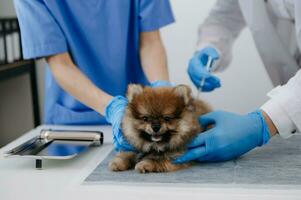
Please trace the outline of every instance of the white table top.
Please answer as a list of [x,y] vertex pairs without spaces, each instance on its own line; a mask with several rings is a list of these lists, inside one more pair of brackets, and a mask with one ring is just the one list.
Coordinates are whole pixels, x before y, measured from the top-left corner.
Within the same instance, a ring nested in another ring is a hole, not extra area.
[[206,198],[206,200],[213,199],[224,200],[229,199],[233,200],[240,199],[271,199],[275,200],[282,199],[301,199],[301,189],[287,189],[279,187],[272,188],[250,189],[246,187],[238,188],[233,188],[223,185],[195,187],[191,188],[185,187],[175,187],[155,186],[96,185],[82,185],[83,181],[92,171],[106,156],[112,150],[111,128],[107,126],[99,127],[81,127],[51,126],[51,128],[83,129],[92,130],[96,128],[101,129],[104,133],[104,145],[99,148],[97,147],[93,148],[89,151],[84,153],[77,158],[69,160],[49,160],[43,161],[43,170],[35,170],[35,163],[33,159],[9,158],[4,158],[2,153],[28,139],[34,135],[38,134],[40,129],[45,128],[50,128],[50,126],[41,126],[25,134],[20,138],[4,147],[0,151],[0,199],[5,200],[28,199],[32,200],[37,199],[56,199],[54,200],[65,199],[79,200],[86,199],[111,199],[126,200],[157,199],[155,200],[172,198],[173,200],[180,199],[198,200]]

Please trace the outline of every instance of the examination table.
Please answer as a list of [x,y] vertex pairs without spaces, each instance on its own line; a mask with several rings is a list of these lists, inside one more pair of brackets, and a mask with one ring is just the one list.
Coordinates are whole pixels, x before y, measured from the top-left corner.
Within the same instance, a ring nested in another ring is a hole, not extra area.
[[[107,162],[105,158],[112,153],[112,143],[111,128],[107,126],[90,127],[90,126],[77,127],[73,126],[41,126],[28,132],[18,139],[2,148],[0,152],[0,200],[29,199],[51,199],[55,200],[64,199],[80,200],[85,199],[107,199],[130,200],[141,199],[145,200],[150,199],[154,200],[167,199],[174,200],[179,199],[183,200],[206,199],[230,200],[243,199],[301,199],[301,167],[299,157],[294,158],[289,156],[288,164],[296,174],[287,180],[283,180],[276,183],[270,182],[267,184],[256,182],[254,171],[244,173],[249,174],[251,182],[224,182],[218,183],[218,181],[208,182],[204,181],[199,184],[191,182],[176,183],[159,178],[157,182],[150,178],[136,182],[120,179],[124,175],[120,174],[113,175],[118,179],[118,176],[121,181],[106,181],[109,171],[105,174],[100,174],[106,170],[101,162]],[[39,133],[44,128],[63,129],[88,130],[101,130],[104,134],[104,144],[100,147],[95,147],[84,153],[76,158],[68,160],[47,160],[43,161],[43,169],[39,170],[35,169],[35,163],[33,159],[26,158],[4,158],[3,153]],[[260,166],[255,163],[256,159],[262,159],[253,152],[250,156],[246,155],[242,159],[254,159],[252,168]],[[276,162],[275,167],[283,167],[282,172],[279,171],[279,176],[285,171],[286,163],[277,164]],[[301,153],[301,141],[299,146],[297,143],[294,148],[300,148]],[[98,175],[103,180],[95,181],[95,179]],[[274,169],[266,169],[268,174]],[[219,176],[228,175],[226,171]],[[133,176],[138,176],[135,172],[131,172]],[[301,140],[301,136],[297,135],[296,138]],[[277,170],[273,175],[278,177]],[[102,170],[99,175],[97,170]],[[131,178],[127,171],[127,177]],[[292,149],[292,144],[288,146]],[[207,163],[206,168],[210,167]],[[159,174],[154,175],[158,178]]]

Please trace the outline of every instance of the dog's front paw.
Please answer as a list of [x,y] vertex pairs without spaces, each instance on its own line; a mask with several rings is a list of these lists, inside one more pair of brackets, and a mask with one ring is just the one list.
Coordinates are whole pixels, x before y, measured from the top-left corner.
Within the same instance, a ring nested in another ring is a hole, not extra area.
[[112,171],[123,171],[128,170],[129,167],[127,162],[125,162],[122,158],[116,157],[112,159],[109,163],[109,169]]
[[155,165],[152,161],[148,160],[144,160],[140,161],[140,162],[136,164],[135,169],[137,171],[141,173],[157,172],[156,171],[155,169],[156,169]]

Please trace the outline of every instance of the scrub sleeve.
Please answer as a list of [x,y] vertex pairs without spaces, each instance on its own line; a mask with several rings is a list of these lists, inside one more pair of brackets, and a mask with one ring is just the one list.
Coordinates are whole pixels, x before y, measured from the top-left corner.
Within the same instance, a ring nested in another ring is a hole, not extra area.
[[47,8],[41,0],[14,0],[16,11],[18,16],[19,22],[21,28],[22,42],[23,57],[26,59],[37,58],[62,53],[68,51],[67,43],[64,35],[61,29]]
[[140,0],[139,5],[140,9],[139,16],[139,31],[142,32],[148,32],[155,31],[161,28],[162,27],[172,23],[175,21],[174,18],[171,7],[170,2],[167,0]]

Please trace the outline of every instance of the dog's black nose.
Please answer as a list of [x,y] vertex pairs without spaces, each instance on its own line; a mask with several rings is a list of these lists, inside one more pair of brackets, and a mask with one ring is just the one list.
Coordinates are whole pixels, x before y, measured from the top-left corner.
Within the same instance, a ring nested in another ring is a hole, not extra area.
[[151,126],[154,132],[158,132],[160,130],[161,126],[160,124],[152,124]]

